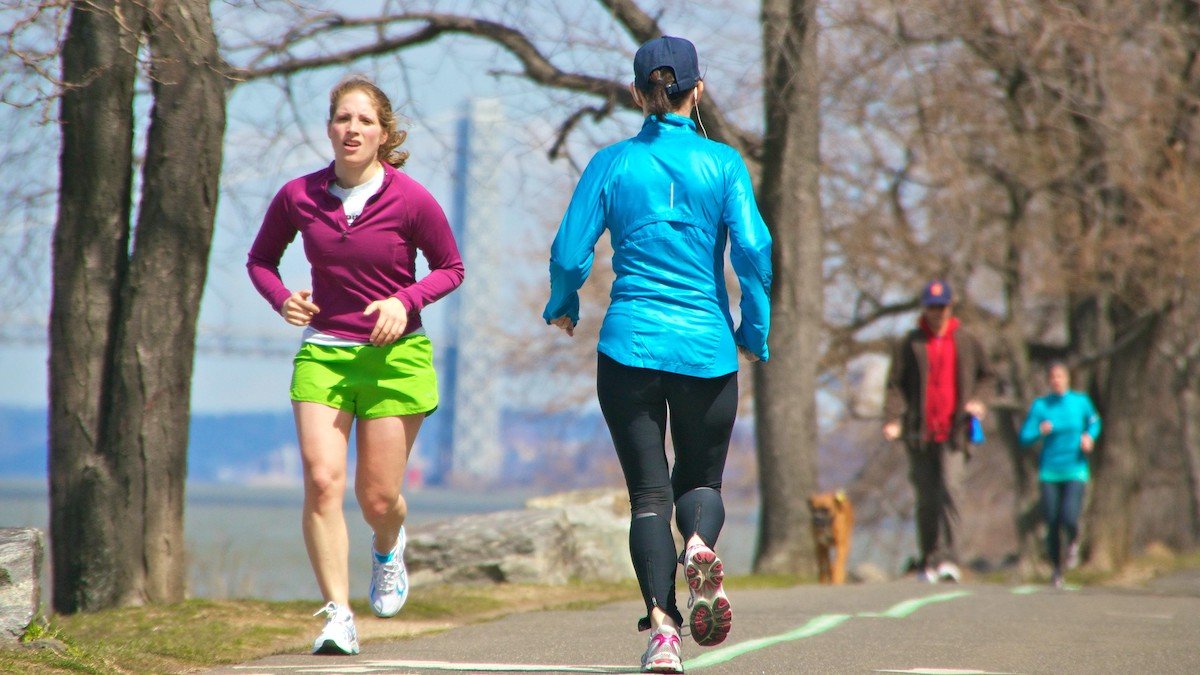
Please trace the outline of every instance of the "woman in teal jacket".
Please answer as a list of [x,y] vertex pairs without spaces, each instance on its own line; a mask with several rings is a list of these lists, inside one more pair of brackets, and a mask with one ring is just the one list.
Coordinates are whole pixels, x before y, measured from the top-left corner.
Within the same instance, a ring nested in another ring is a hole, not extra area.
[[[1069,390],[1070,374],[1066,364],[1057,361],[1049,366],[1047,376],[1051,393],[1035,400],[1020,432],[1020,442],[1027,447],[1041,442],[1039,470],[1043,511],[1047,527],[1047,551],[1053,567],[1052,584],[1061,588],[1063,581],[1063,567],[1071,568],[1079,563],[1078,523],[1086,484],[1090,478],[1088,458],[1101,431],[1101,420],[1090,398],[1085,393]],[[1061,554],[1061,540],[1064,533],[1068,543],[1066,561]]]
[[[727,637],[732,616],[723,587],[723,568],[713,549],[724,520],[721,480],[737,406],[738,352],[755,361],[768,359],[772,239],[757,209],[747,168],[735,149],[700,136],[691,115],[704,94],[694,46],[682,38],[662,37],[643,44],[635,56],[632,95],[646,115],[640,134],[597,152],[582,175],[552,246],[550,265],[551,294],[542,317],[571,335],[579,319],[578,291],[589,274],[598,238],[608,229],[614,253],[612,265],[616,276],[598,342],[597,393],[629,490],[631,507],[630,552],[648,612],[638,627],[653,630],[642,668],[652,672],[681,672],[678,635],[682,619],[673,594],[678,557],[670,527],[672,511],[686,544],[683,562],[692,597],[689,625],[698,644],[715,645]],[[741,289],[740,325],[735,329],[724,282],[725,242]],[[669,469],[663,441],[669,424],[674,448],[675,466]]]

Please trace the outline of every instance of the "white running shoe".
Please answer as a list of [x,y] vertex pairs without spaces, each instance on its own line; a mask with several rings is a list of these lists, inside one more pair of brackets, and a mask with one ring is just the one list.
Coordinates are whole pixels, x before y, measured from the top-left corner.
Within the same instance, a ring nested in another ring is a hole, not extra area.
[[677,630],[671,626],[664,624],[651,634],[647,649],[642,657],[642,671],[652,673],[683,673],[680,651],[680,639]]
[[352,614],[349,607],[339,605],[330,601],[313,615],[317,616],[323,613],[327,616],[326,625],[313,644],[313,654],[352,655],[358,654],[360,650]]
[[405,604],[408,593],[408,577],[403,557],[406,544],[405,529],[401,526],[396,543],[392,550],[392,559],[385,563],[380,563],[375,554],[374,537],[371,548],[372,572],[369,596],[372,609],[376,616],[383,618],[395,616]]
[[938,583],[939,577],[937,570],[933,567],[923,567],[917,574],[917,580],[921,582],[932,584]]
[[954,583],[959,583],[961,580],[961,573],[960,569],[955,563],[948,561],[942,561],[937,568],[937,576],[938,580]]
[[689,605],[690,609],[689,625],[692,638],[701,646],[711,646],[724,642],[731,629],[732,615],[730,603],[723,587],[723,564],[712,549],[706,545],[700,544],[687,549],[685,556],[685,576],[690,592]]

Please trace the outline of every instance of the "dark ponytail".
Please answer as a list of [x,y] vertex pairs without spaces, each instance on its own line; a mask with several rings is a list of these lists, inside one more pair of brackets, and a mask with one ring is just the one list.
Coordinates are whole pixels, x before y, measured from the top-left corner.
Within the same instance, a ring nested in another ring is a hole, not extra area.
[[675,76],[671,68],[659,68],[650,73],[648,85],[648,89],[641,90],[647,105],[647,110],[650,115],[661,117],[666,114],[675,112],[681,107],[692,90],[679,91],[672,95],[667,94],[667,87],[676,82]]

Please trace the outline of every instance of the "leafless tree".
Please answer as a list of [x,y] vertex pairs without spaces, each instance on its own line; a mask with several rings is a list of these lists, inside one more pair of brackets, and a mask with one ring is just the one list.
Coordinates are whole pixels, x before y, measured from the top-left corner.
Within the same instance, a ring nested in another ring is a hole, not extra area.
[[1091,564],[1104,570],[1119,566],[1132,552],[1137,501],[1152,421],[1163,417],[1154,404],[1156,352],[1176,311],[1194,300],[1172,291],[1192,275],[1187,256],[1195,231],[1194,216],[1161,198],[1166,183],[1190,180],[1191,165],[1168,160],[1189,144],[1196,120],[1195,4],[1188,3],[928,1],[899,4],[866,1],[840,6],[837,19],[865,45],[844,62],[862,66],[835,83],[870,131],[859,134],[871,160],[862,168],[850,162],[831,168],[831,174],[862,196],[856,212],[831,215],[831,238],[850,264],[836,273],[857,282],[846,303],[854,311],[832,330],[843,354],[875,347],[880,326],[912,305],[911,290],[897,289],[896,281],[920,282],[900,270],[906,262],[923,277],[934,271],[958,280],[968,293],[962,313],[984,328],[1007,376],[1006,397],[999,409],[999,429],[1010,451],[1018,492],[1017,519],[1024,559],[1037,558],[1035,471],[1031,456],[1017,446],[1013,429],[1040,386],[1041,365],[1058,358],[1070,362],[1101,410],[1107,427],[1094,459],[1095,478],[1087,524]]
[[[206,274],[221,164],[225,90],[207,3],[202,0],[145,3],[126,0],[71,2],[62,50],[61,155],[58,220],[53,241],[53,299],[50,314],[50,432],[51,532],[55,610],[69,612],[152,602],[172,602],[184,599],[183,505],[191,377],[198,308]],[[135,86],[144,67],[152,101],[137,215],[133,225]]]

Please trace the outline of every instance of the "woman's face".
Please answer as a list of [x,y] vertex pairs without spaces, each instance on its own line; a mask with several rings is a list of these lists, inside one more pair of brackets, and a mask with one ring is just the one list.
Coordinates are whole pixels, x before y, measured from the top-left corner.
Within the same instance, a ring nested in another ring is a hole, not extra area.
[[1064,394],[1068,389],[1070,381],[1070,376],[1066,366],[1056,365],[1049,370],[1048,375],[1048,381],[1051,392],[1060,395]]
[[369,96],[361,90],[351,90],[342,96],[338,102],[333,117],[329,122],[327,132],[332,146],[336,161],[341,164],[356,166],[366,165],[376,160],[381,143],[386,139],[386,135],[379,122],[379,118],[374,104]]

